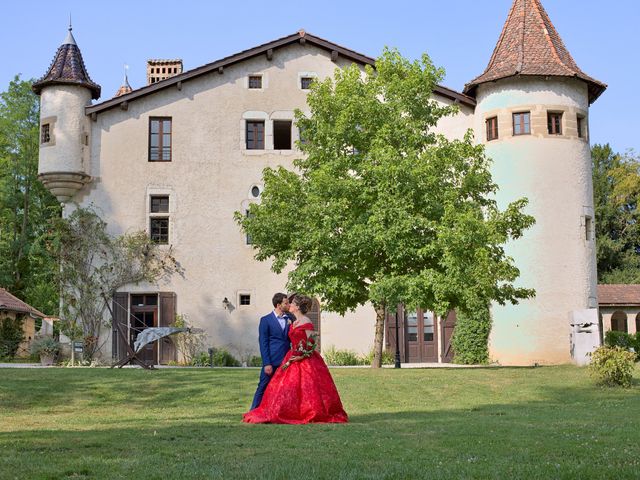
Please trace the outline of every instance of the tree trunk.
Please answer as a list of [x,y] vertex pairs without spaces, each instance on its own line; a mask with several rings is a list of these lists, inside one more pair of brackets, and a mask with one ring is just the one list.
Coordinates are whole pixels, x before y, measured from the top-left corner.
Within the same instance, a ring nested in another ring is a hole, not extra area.
[[384,305],[374,305],[376,313],[375,335],[374,340],[374,354],[372,363],[371,368],[381,368],[382,364],[382,357],[384,334],[385,309]]

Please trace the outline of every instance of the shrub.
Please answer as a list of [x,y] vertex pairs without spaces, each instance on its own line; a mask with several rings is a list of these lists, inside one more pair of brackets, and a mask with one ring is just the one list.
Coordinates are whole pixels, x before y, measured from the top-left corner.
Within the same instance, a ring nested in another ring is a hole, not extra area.
[[[224,348],[214,348],[213,357],[213,366],[234,367],[238,367],[242,365],[229,351]],[[191,362],[191,366],[211,366],[209,352],[200,352],[199,354],[195,355]]]
[[0,319],[0,358],[14,358],[21,343],[24,341],[25,337],[23,329],[24,316],[16,316],[16,318],[6,317]]
[[31,344],[31,351],[34,355],[47,356],[54,356],[58,354],[60,350],[61,346],[59,342],[50,336],[44,336],[40,337],[36,337]]
[[631,386],[631,382],[634,366],[635,354],[624,349],[618,346],[602,346],[595,350],[591,355],[591,362],[589,366],[589,370],[592,377],[600,384],[608,386],[614,386],[619,385],[627,388]]
[[323,349],[322,354],[326,363],[332,366],[347,366],[362,365],[365,363],[365,359],[353,351],[349,350],[338,350],[333,345],[327,349]]
[[606,346],[613,347],[617,346],[627,350],[633,349],[636,356],[636,361],[640,361],[640,332],[637,332],[634,336],[625,332],[615,331],[607,331],[605,334],[605,340],[604,342]]
[[261,367],[262,365],[262,360],[261,356],[255,356],[255,355],[249,357],[246,362],[248,367]]
[[[382,355],[382,365],[395,365],[395,351],[392,352],[387,350],[383,350]],[[370,352],[363,358],[363,364],[371,365],[373,363],[374,351],[373,347]]]
[[454,362],[460,364],[487,364],[489,359],[488,344],[489,334],[491,330],[491,315],[488,307],[476,309],[470,312],[464,311],[457,311],[457,318],[452,340],[452,345],[454,352]]

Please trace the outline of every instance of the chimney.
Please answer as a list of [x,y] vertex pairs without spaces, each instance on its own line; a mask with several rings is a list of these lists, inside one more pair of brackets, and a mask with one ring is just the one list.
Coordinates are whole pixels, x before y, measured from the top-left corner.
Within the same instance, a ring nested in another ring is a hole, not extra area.
[[181,59],[149,59],[147,62],[147,84],[150,85],[182,73],[183,69],[183,64]]

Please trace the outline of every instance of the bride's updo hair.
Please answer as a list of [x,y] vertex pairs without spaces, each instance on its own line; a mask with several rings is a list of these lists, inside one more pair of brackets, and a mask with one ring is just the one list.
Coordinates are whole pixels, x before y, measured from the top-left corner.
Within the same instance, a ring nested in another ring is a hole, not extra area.
[[289,301],[296,304],[302,313],[305,314],[311,309],[313,302],[311,298],[307,296],[296,293],[292,296],[293,298]]

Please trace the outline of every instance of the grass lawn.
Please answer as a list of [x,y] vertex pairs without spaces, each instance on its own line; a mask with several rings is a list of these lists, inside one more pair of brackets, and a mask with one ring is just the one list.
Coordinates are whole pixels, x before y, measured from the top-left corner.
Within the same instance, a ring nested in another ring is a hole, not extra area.
[[169,479],[188,478],[215,479],[320,479],[517,478],[640,478],[640,368],[632,389],[606,389],[594,386],[583,368],[566,367],[403,370],[335,369],[331,370],[352,423],[344,425],[249,425],[241,423],[241,415],[250,403],[258,378],[258,369],[166,369],[150,372],[137,369],[0,369],[0,479]]

